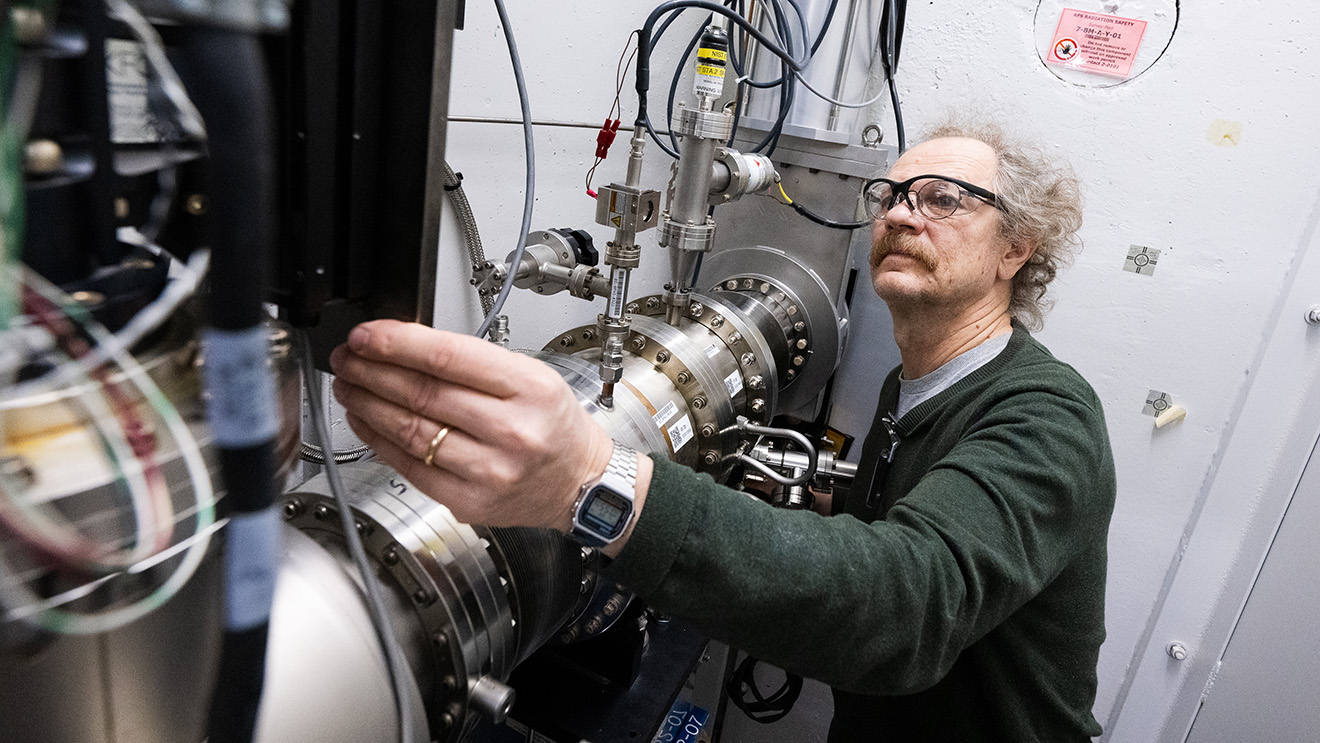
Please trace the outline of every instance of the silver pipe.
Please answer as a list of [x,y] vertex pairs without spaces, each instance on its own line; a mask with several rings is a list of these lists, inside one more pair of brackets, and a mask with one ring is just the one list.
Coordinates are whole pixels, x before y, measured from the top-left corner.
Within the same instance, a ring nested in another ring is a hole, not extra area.
[[[844,44],[839,59],[833,96],[837,100],[844,100],[844,91],[847,80],[855,37],[854,32],[861,5],[860,0],[851,0],[848,21],[845,30]],[[838,119],[842,108],[835,104],[830,107],[827,128],[832,131],[837,130]]]

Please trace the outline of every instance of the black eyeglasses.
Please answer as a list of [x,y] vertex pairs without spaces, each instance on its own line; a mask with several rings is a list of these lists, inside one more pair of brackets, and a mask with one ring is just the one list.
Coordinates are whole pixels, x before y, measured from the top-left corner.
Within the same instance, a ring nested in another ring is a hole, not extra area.
[[960,211],[968,213],[975,211],[982,202],[997,208],[997,196],[984,188],[950,177],[937,175],[920,175],[899,183],[885,178],[874,178],[863,186],[863,196],[869,215],[874,219],[883,219],[888,212],[901,201],[911,210],[933,220],[941,220],[952,216]]

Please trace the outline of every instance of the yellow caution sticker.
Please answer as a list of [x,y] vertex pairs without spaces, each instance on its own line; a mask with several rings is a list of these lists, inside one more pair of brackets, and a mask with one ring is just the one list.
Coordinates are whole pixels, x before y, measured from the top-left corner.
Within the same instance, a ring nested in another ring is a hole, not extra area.
[[725,71],[723,67],[718,67],[706,65],[697,65],[697,74],[711,77],[722,78],[725,76]]
[[707,48],[702,48],[698,50],[698,59],[705,58],[712,59],[721,62],[727,62],[727,51]]

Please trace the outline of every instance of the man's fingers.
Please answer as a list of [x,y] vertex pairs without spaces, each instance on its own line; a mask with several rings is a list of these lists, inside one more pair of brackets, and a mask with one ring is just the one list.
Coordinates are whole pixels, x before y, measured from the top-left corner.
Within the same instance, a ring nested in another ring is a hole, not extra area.
[[379,320],[361,324],[350,333],[347,344],[351,351],[368,359],[391,363],[501,398],[509,398],[520,389],[514,380],[521,376],[518,372],[536,361],[478,338],[434,329],[416,323],[404,323],[392,320]]

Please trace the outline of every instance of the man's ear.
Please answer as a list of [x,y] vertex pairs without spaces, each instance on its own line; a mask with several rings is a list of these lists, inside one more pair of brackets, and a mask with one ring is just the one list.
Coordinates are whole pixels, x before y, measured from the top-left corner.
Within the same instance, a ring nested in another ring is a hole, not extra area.
[[1035,252],[1035,246],[1021,241],[1021,243],[1010,243],[1001,258],[998,268],[998,277],[1002,280],[1011,280]]

